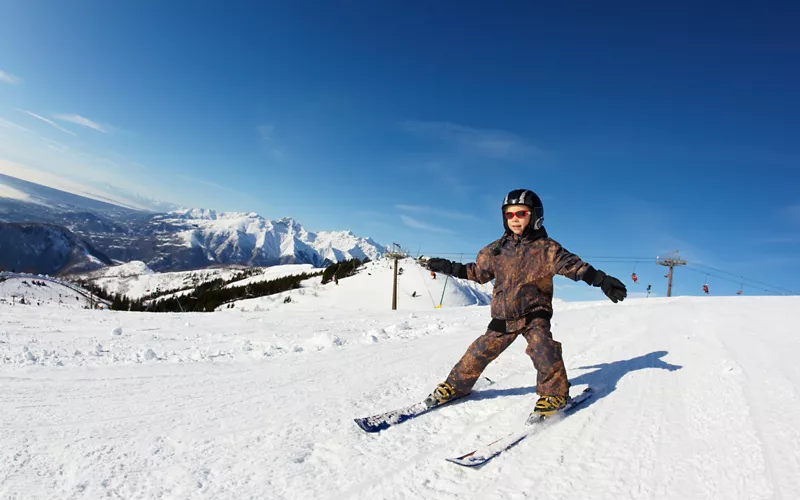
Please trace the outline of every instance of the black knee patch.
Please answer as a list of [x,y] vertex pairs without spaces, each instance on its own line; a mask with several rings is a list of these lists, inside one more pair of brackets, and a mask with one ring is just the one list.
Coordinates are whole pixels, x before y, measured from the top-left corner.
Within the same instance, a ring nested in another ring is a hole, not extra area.
[[496,332],[504,334],[507,333],[506,328],[506,321],[501,319],[493,318],[488,325],[488,329],[492,330]]

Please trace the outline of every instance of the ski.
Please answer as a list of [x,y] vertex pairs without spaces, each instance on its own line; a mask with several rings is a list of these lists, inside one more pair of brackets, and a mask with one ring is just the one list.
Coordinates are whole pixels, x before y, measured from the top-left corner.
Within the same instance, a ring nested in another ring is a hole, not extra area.
[[[422,401],[402,408],[363,418],[355,418],[354,421],[360,428],[369,433],[378,432],[423,414],[431,410],[462,399],[468,399],[471,395],[469,394],[460,398],[453,399],[443,404],[437,404],[427,399]],[[494,382],[486,377],[481,377],[481,382],[485,380],[485,385],[492,385]]]
[[392,426],[406,421],[417,416],[421,415],[434,408],[438,407],[438,405],[429,405],[424,401],[398,409],[368,417],[354,419],[355,423],[363,430],[370,433],[378,432]]
[[545,425],[558,420],[592,396],[595,391],[589,386],[579,395],[571,399],[567,406],[552,416],[548,417],[535,415],[531,415],[522,430],[513,432],[504,437],[497,440],[459,457],[445,459],[448,461],[462,466],[473,467],[484,464],[501,453],[511,448],[526,438],[542,430]]

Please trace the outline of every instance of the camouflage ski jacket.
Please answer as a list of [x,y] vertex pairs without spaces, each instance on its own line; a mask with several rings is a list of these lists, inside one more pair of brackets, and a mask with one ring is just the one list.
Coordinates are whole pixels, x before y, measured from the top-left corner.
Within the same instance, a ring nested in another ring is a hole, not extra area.
[[546,230],[542,228],[520,237],[510,232],[480,250],[474,263],[466,264],[467,278],[480,283],[485,283],[495,279],[494,289],[491,306],[492,319],[505,321],[506,332],[514,332],[524,328],[530,318],[535,317],[550,319],[552,317],[553,277],[558,274],[575,281],[594,276],[594,268],[547,236]]

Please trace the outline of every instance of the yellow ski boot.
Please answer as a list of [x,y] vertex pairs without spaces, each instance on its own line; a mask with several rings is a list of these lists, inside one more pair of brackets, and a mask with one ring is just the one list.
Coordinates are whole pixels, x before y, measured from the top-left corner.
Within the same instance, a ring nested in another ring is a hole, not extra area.
[[455,398],[455,392],[452,386],[445,382],[443,382],[438,384],[432,393],[426,398],[425,402],[428,407],[438,406],[448,402]]
[[533,413],[534,415],[549,416],[554,414],[565,407],[569,401],[569,396],[541,396],[536,403]]

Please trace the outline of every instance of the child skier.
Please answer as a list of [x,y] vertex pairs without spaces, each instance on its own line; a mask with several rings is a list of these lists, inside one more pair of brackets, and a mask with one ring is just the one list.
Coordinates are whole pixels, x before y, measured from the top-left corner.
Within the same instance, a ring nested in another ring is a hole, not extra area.
[[472,343],[444,381],[426,398],[426,405],[436,406],[468,394],[485,368],[521,335],[527,340],[526,353],[531,357],[537,373],[537,392],[540,396],[534,408],[534,414],[550,415],[565,407],[570,398],[568,378],[562,356],[561,344],[552,338],[550,323],[552,316],[553,278],[557,273],[574,281],[581,280],[602,290],[614,303],[624,300],[628,293],[623,283],[586,263],[549,237],[543,225],[543,206],[538,196],[530,190],[518,189],[507,193],[502,205],[504,236],[479,251],[475,263],[461,264],[444,259],[432,258],[427,262],[430,270],[481,283],[495,280],[491,309],[491,319],[486,332]]

